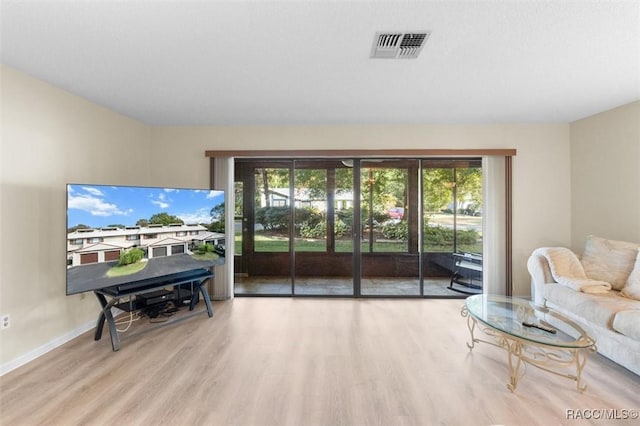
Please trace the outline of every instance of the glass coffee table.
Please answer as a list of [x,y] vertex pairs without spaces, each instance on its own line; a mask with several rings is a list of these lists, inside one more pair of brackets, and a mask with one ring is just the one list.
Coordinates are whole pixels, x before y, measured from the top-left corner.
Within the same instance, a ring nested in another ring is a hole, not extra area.
[[[462,316],[467,318],[467,323],[471,336],[471,342],[466,344],[471,351],[478,342],[488,343],[504,349],[508,352],[508,361],[510,378],[507,388],[514,393],[519,380],[525,373],[527,363],[543,370],[575,381],[579,392],[586,390],[586,385],[582,384],[581,376],[589,354],[596,351],[595,341],[577,324],[564,316],[545,307],[539,306],[528,300],[506,296],[479,294],[467,298],[461,312]],[[576,338],[564,333],[551,324],[561,324],[563,329],[572,330]],[[476,328],[494,340],[484,340],[476,336]]]

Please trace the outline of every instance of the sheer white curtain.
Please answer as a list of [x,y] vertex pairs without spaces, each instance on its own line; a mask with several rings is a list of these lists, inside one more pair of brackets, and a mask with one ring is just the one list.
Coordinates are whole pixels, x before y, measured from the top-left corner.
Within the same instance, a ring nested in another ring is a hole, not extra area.
[[484,156],[482,161],[483,177],[483,262],[483,283],[484,293],[505,295],[507,287],[507,212],[506,205],[507,201],[506,186],[506,156]]
[[234,193],[234,161],[233,157],[215,157],[213,167],[213,182],[215,182],[215,189],[225,191],[225,231],[226,235],[225,242],[227,255],[225,264],[220,266],[215,266],[215,275],[213,289],[212,299],[219,300],[223,300],[233,298],[233,276],[234,270],[233,266],[234,258],[234,204],[235,200]]

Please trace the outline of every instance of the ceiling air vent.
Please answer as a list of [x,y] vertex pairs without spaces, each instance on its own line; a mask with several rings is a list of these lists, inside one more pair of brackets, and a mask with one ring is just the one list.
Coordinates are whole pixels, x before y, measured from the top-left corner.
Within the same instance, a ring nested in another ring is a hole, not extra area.
[[429,36],[430,32],[423,32],[406,33],[390,32],[377,32],[375,36],[371,54],[371,58],[402,59],[418,58],[417,57]]

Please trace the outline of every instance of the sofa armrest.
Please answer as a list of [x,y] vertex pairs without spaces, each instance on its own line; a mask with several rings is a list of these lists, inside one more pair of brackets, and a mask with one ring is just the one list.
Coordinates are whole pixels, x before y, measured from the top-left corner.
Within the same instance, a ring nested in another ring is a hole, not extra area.
[[531,283],[532,299],[537,305],[545,305],[544,290],[544,285],[555,283],[547,259],[543,256],[534,252],[529,258],[527,262],[527,267],[531,277]]

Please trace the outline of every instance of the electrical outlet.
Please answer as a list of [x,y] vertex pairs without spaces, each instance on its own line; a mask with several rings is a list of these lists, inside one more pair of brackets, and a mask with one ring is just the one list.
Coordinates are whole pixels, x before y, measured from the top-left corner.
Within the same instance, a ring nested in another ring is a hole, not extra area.
[[1,329],[5,329],[10,327],[10,315],[8,314],[1,316],[1,320],[0,327]]

